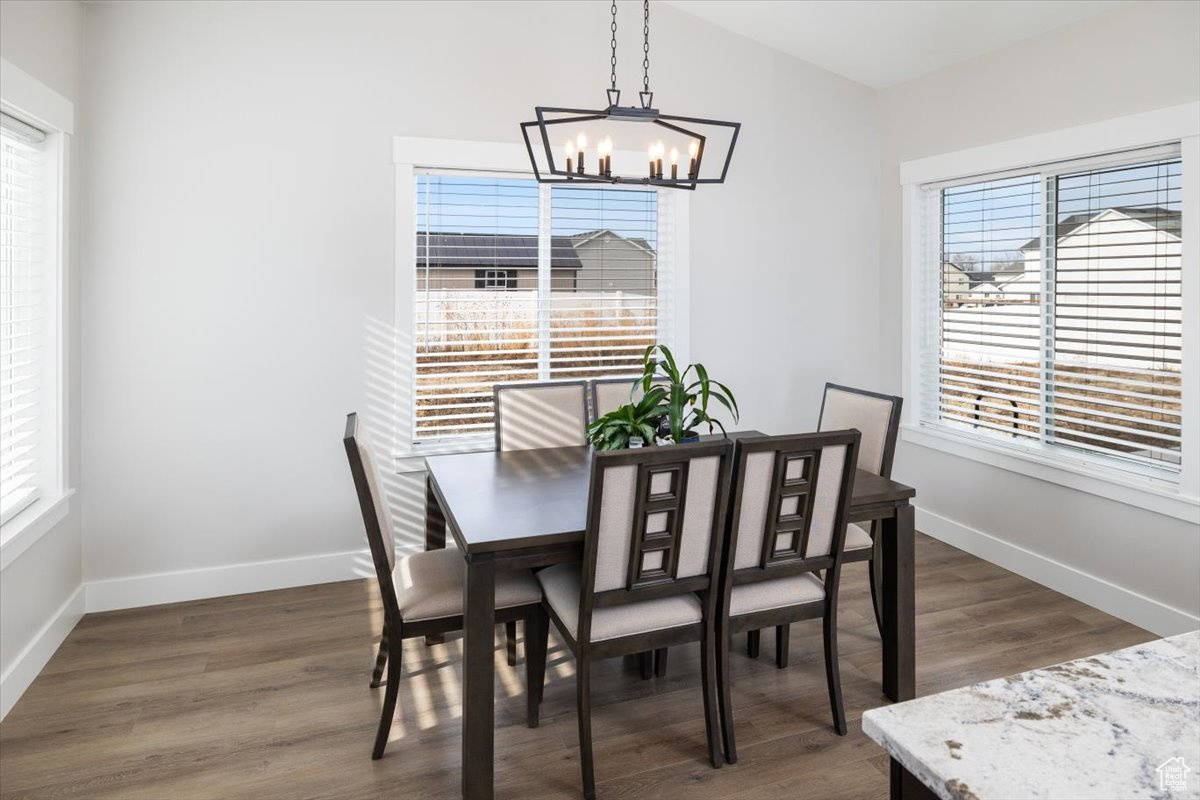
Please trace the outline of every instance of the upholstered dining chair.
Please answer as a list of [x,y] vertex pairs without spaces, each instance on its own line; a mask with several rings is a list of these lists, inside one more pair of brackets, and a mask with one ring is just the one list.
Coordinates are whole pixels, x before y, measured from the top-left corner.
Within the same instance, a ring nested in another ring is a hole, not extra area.
[[[857,468],[874,474],[890,478],[900,422],[903,398],[835,384],[826,383],[817,430],[858,429],[862,435]],[[844,563],[868,561],[868,578],[877,629],[882,633],[882,610],[878,593],[879,567],[877,537],[879,521],[868,523],[851,523],[846,536]],[[776,630],[777,650],[777,666],[786,666],[787,627]],[[751,631],[748,636],[748,655],[756,659],[759,649],[759,631]]]
[[[585,798],[595,798],[590,697],[591,666],[596,660],[649,651],[656,648],[700,642],[703,698],[710,761],[714,768],[721,767],[715,677],[718,570],[723,544],[733,444],[724,439],[680,445],[594,453],[582,564],[560,564],[536,573],[544,594],[543,608],[575,657],[581,769]],[[537,661],[544,665],[547,625],[540,626]]]
[[[393,525],[368,437],[356,413],[347,415],[344,444],[360,506],[384,610],[384,623],[370,687],[378,688],[386,664],[387,676],[384,703],[371,758],[381,759],[390,733],[401,675],[402,640],[462,630],[465,565],[462,557],[455,548],[426,551],[396,558]],[[496,622],[526,620],[526,631],[535,630],[540,620],[541,589],[529,570],[498,572],[495,586]],[[526,684],[542,678],[545,668],[526,652]],[[530,694],[528,702],[531,724],[536,724],[536,707]]]
[[[586,380],[571,381],[525,382],[497,383],[493,388],[495,444],[496,451],[510,451],[587,445],[586,431],[588,419]],[[506,623],[506,654],[509,666],[516,666],[517,621],[513,620]]]
[[588,417],[586,381],[572,381],[500,383],[494,386],[495,429],[496,451],[507,451],[587,445],[586,429]]
[[[903,401],[901,397],[888,395],[830,383],[826,383],[818,425],[818,431],[856,428],[862,433],[857,468],[884,477],[891,477]],[[868,561],[868,576],[873,608],[878,630],[882,633],[882,612],[878,590],[879,575],[878,536],[879,520],[868,523],[852,523],[847,530],[844,563]]]
[[[718,677],[725,755],[730,764],[737,760],[730,687],[729,640],[734,633],[774,626],[781,630],[793,622],[822,617],[825,666],[835,730],[840,735],[847,733],[838,666],[836,613],[838,589],[849,506],[859,452],[860,433],[856,430],[739,439],[735,448],[729,528],[723,562],[718,634]],[[815,575],[823,570],[824,580]]]

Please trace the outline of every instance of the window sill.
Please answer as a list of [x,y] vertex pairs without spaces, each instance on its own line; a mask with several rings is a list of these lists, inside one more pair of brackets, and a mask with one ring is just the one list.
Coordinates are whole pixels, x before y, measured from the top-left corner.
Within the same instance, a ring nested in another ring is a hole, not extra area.
[[1200,498],[1186,495],[1179,489],[1171,488],[1151,478],[1120,473],[1097,465],[1086,465],[1020,451],[948,432],[907,423],[901,426],[901,439],[906,442],[1095,495],[1195,524],[1200,524]]
[[426,471],[426,464],[425,459],[430,456],[464,453],[486,452],[495,450],[494,436],[489,436],[485,439],[476,439],[453,443],[436,443],[415,445],[409,450],[394,454],[395,471],[400,474],[422,472]]
[[14,561],[67,516],[70,510],[70,500],[75,490],[67,490],[54,498],[39,498],[4,524],[0,539],[0,571],[4,570]]

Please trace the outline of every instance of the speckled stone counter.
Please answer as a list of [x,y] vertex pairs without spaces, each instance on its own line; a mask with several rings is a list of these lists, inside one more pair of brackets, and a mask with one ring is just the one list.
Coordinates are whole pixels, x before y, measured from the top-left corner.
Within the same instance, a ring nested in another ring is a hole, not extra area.
[[[891,757],[942,800],[1016,800],[1020,798],[1092,798],[1114,800],[1129,798],[1200,798],[1200,635],[1199,631],[867,711],[863,716],[863,731],[887,750]],[[1185,787],[1177,787],[1182,774]]]

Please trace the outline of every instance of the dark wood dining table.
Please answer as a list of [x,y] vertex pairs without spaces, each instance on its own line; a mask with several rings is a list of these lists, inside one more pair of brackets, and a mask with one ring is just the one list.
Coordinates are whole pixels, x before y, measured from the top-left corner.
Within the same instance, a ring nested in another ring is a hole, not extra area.
[[[469,800],[487,800],[493,797],[494,757],[495,610],[494,593],[497,569],[530,568],[581,560],[592,456],[588,446],[517,451],[463,453],[427,457],[426,549],[444,548],[448,529],[466,562],[462,698],[462,795]],[[880,520],[882,635],[882,689],[893,702],[915,697],[914,537],[913,488],[861,470],[857,471],[850,509],[850,521]]]

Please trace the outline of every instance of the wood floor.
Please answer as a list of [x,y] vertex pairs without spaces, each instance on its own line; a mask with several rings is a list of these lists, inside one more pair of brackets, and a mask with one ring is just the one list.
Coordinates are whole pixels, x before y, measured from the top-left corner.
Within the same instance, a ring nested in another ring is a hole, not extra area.
[[[405,672],[391,743],[381,762],[368,759],[383,691],[367,688],[382,613],[375,589],[365,580],[86,616],[0,726],[0,798],[255,798],[455,798],[459,797],[461,641],[428,648],[418,641],[406,643]],[[696,645],[671,650],[669,677],[642,681],[632,662],[608,661],[593,677],[595,756],[599,798],[886,798],[886,758],[860,731],[861,711],[884,703],[879,686],[880,645],[869,609],[865,564],[846,568],[839,611],[842,676],[850,734],[840,738],[832,730],[823,671],[819,621],[793,625],[789,669],[774,669],[773,636],[764,635],[760,660],[746,659],[743,636],[736,642],[734,699],[740,762],[714,771],[706,761]],[[921,695],[1151,640],[1153,635],[927,537],[917,537],[917,691]],[[540,729],[524,727],[523,670],[507,667],[497,638],[496,794],[498,798],[580,797],[572,660],[553,639]]]

